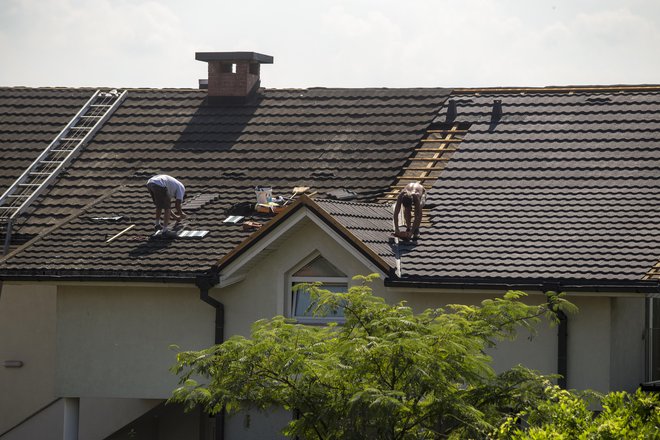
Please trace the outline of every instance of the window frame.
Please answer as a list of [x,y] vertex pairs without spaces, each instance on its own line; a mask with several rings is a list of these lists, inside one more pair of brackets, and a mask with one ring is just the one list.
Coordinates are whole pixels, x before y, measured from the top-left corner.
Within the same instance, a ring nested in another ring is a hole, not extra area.
[[334,276],[296,276],[292,275],[317,258],[321,257],[334,267],[341,273],[345,272],[336,267],[331,261],[317,251],[303,260],[289,271],[289,275],[287,278],[288,306],[287,304],[288,311],[287,315],[298,323],[323,325],[330,323],[336,323],[341,324],[345,322],[344,316],[326,317],[304,316],[296,315],[296,309],[299,291],[294,291],[293,288],[296,284],[320,282],[324,285],[328,284],[342,286],[344,291],[348,291],[350,287],[350,278],[347,276],[340,277]]

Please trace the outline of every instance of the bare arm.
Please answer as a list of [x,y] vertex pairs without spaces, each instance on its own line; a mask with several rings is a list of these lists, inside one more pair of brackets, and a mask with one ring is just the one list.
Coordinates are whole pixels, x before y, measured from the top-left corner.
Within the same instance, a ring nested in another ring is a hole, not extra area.
[[175,200],[175,205],[176,215],[173,211],[171,214],[174,219],[178,221],[183,219],[187,217],[187,215],[183,212],[181,207],[182,201],[178,199]]
[[421,196],[415,194],[414,199],[414,208],[415,212],[414,216],[413,231],[417,231],[421,223],[422,217]]
[[394,210],[394,229],[395,233],[399,233],[399,217],[401,206],[401,196],[399,195],[396,202]]

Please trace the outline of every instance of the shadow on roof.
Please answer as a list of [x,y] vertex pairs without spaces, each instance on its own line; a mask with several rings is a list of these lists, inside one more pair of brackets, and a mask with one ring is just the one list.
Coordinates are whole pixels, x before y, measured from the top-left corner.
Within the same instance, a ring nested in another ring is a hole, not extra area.
[[262,95],[257,95],[251,100],[242,105],[216,104],[210,104],[208,97],[197,108],[178,139],[174,143],[173,150],[196,151],[223,151],[230,150],[239,139],[253,118],[263,99]]
[[156,253],[161,251],[170,247],[174,241],[170,239],[160,239],[151,237],[145,242],[141,243],[136,247],[129,251],[128,255],[132,258],[138,258]]

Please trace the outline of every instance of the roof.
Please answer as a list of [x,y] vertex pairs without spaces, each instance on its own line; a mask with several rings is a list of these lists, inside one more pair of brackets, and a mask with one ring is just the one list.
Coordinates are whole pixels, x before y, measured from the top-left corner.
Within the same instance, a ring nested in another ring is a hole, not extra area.
[[[383,270],[400,267],[401,278],[392,280],[430,286],[471,280],[485,285],[513,280],[575,281],[583,284],[618,285],[660,281],[660,239],[656,233],[660,208],[660,86],[591,86],[538,89],[261,89],[255,99],[241,106],[209,105],[205,91],[185,89],[167,90],[146,89],[130,90],[125,101],[56,183],[17,223],[14,236],[19,247],[0,264],[0,276],[136,277],[142,279],[189,279],[205,272],[218,260],[221,266],[262,239],[288,217],[254,217],[267,225],[255,234],[243,231],[240,225],[222,222],[231,204],[254,200],[254,186],[270,185],[275,195],[290,196],[295,186],[309,186],[320,198],[342,189],[354,191],[357,199],[347,202],[303,199],[293,206],[305,206]],[[0,150],[7,159],[0,162],[0,177],[5,186],[14,180],[92,94],[92,89],[48,89],[0,88]],[[400,184],[404,171],[424,167],[425,136],[452,125],[463,138],[453,138],[449,155],[438,158],[426,206],[427,216],[418,242],[389,245],[389,207],[371,204]],[[189,204],[188,228],[210,230],[202,240],[151,240],[153,209],[144,185],[148,177],[158,173],[168,173],[185,182]]]
[[[401,268],[405,278],[418,280],[479,278],[593,280],[629,281],[642,280],[660,256],[660,237],[657,233],[660,215],[660,91],[657,87],[644,90],[567,88],[563,90],[464,91],[451,96],[457,108],[455,121],[469,125],[468,132],[427,197],[431,226],[423,228],[419,242],[405,246],[401,252]],[[501,117],[492,119],[495,100],[501,101]],[[437,120],[445,120],[446,109],[442,109]]]
[[[13,235],[16,244],[25,243],[0,264],[0,276],[19,275],[150,277],[190,277],[204,272],[249,235],[240,226],[223,222],[227,208],[236,203],[255,200],[254,186],[270,185],[275,195],[290,196],[295,186],[309,186],[320,198],[329,191],[345,188],[355,191],[358,201],[371,201],[387,190],[450,92],[444,89],[261,89],[255,99],[241,106],[208,105],[205,90],[181,89],[130,89],[123,103],[45,195],[16,224]],[[93,93],[92,89],[0,88],[0,148],[5,158],[0,164],[0,172],[5,187],[22,172]],[[212,194],[214,199],[195,210],[187,221],[190,228],[211,231],[202,240],[177,240],[165,243],[147,238],[152,232],[153,208],[145,184],[147,179],[158,172],[173,175],[186,184],[186,199]],[[106,239],[133,224],[137,225],[117,239],[107,244]],[[123,217],[115,223],[102,223],[89,219],[103,217]]]

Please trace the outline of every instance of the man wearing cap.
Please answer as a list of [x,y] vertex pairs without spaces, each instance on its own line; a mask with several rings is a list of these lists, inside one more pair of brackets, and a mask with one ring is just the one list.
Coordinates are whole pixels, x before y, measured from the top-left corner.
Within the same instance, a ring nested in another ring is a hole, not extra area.
[[[155,225],[154,227],[156,231],[161,230],[161,235],[167,234],[170,216],[176,221],[184,219],[188,216],[181,210],[181,205],[185,195],[185,188],[183,184],[175,178],[168,175],[161,174],[151,177],[147,182],[147,187],[154,203],[156,208],[155,217]],[[175,207],[176,213],[171,210],[171,200],[175,199]],[[164,210],[164,218],[162,226],[160,222],[161,214]]]

